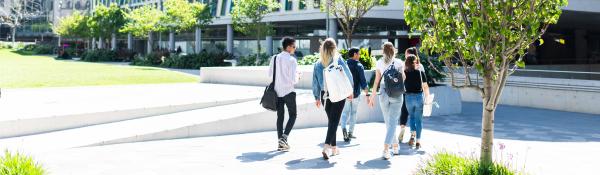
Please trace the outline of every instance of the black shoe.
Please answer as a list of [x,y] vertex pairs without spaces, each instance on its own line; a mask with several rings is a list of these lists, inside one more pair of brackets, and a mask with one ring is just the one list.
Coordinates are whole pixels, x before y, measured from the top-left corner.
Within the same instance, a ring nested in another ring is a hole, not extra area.
[[420,149],[421,147],[421,146],[420,142],[417,142],[415,148],[416,149]]
[[348,135],[349,138],[352,139],[356,139],[355,134],[354,136],[353,132],[349,132]]
[[350,142],[350,137],[349,139],[348,133],[346,129],[343,129],[343,138],[345,142]]
[[278,142],[278,151],[289,151],[289,147],[285,142],[283,138],[280,138]]
[[408,143],[408,145],[412,147],[413,146],[415,142],[415,138],[413,137],[411,137]]

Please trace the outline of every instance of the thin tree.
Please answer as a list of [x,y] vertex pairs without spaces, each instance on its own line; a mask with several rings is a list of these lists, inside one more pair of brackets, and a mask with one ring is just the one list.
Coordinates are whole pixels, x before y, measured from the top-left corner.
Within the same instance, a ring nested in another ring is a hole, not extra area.
[[170,51],[175,51],[175,39],[174,37],[175,33],[183,32],[188,30],[195,26],[197,22],[192,4],[187,1],[189,0],[166,0],[164,3],[165,13],[162,17],[161,22],[165,29],[167,29],[169,33],[169,43],[168,47]]
[[352,47],[352,36],[355,31],[357,26],[359,22],[373,7],[380,6],[384,6],[388,4],[390,0],[326,0],[321,2],[324,4],[321,6],[321,10],[324,11],[328,8],[329,13],[332,14],[340,25],[345,36],[345,39],[348,47]]
[[196,44],[195,49],[195,53],[200,53],[202,49],[201,37],[202,29],[205,29],[211,22],[212,24],[212,19],[213,17],[210,12],[210,8],[205,4],[197,2],[195,2],[191,4],[193,15],[196,20],[195,26],[196,28],[195,36]]
[[270,24],[263,21],[263,18],[269,13],[275,9],[280,6],[276,1],[270,0],[234,0],[234,5],[232,15],[232,19],[235,30],[244,34],[256,37],[257,46],[256,61],[257,65],[258,63],[261,50],[260,40],[273,32],[273,26]]
[[161,31],[161,25],[159,24],[160,20],[164,14],[158,9],[151,5],[146,5],[139,8],[132,10],[125,15],[127,21],[124,26],[119,31],[126,33],[131,33],[133,36],[141,38],[148,38],[147,49],[148,54],[152,52],[152,33],[156,31]]
[[9,26],[11,30],[11,36],[13,47],[15,46],[16,30],[17,28],[22,26],[27,21],[40,16],[43,12],[43,6],[39,0],[6,0],[3,8],[0,8],[0,24],[4,24]]
[[[431,52],[441,54],[439,58],[444,62],[448,71],[444,72],[451,78],[451,85],[458,88],[469,88],[481,93],[483,103],[481,141],[481,162],[488,166],[493,162],[492,158],[494,129],[494,115],[508,77],[517,69],[525,66],[523,59],[528,48],[544,34],[549,25],[557,23],[562,12],[561,9],[567,5],[567,0],[505,0],[501,1],[489,0],[405,0],[405,13],[406,21],[413,31],[421,33],[422,49]],[[483,83],[473,82],[471,78],[472,70],[483,78]],[[465,80],[464,85],[456,82],[457,70],[461,70]]]

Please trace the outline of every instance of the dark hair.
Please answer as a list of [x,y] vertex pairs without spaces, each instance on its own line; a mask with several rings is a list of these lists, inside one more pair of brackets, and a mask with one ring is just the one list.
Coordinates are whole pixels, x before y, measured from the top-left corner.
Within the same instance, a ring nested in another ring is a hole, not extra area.
[[416,59],[417,61],[417,57],[414,55],[408,55],[406,58],[405,62],[405,66],[407,71],[414,71],[416,66],[414,62],[415,62]]
[[348,58],[352,58],[354,55],[355,54],[359,54],[360,56],[360,50],[358,48],[352,47],[354,48],[349,49],[347,55],[348,53]]
[[409,54],[411,54],[417,56],[418,54],[418,49],[415,47],[411,47],[407,49],[406,48],[406,52]]
[[294,40],[292,37],[284,37],[282,40],[282,46],[283,50],[286,50],[288,46],[292,46],[295,42],[295,38]]

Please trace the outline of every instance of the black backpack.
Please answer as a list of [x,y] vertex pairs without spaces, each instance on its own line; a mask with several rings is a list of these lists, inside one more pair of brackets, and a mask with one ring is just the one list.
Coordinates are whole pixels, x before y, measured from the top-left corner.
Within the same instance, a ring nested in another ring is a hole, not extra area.
[[399,97],[406,92],[404,84],[404,81],[402,77],[402,73],[401,71],[396,69],[394,65],[394,61],[392,61],[392,63],[388,69],[384,71],[383,76],[384,81],[385,85],[385,92],[389,97],[393,97],[395,98]]

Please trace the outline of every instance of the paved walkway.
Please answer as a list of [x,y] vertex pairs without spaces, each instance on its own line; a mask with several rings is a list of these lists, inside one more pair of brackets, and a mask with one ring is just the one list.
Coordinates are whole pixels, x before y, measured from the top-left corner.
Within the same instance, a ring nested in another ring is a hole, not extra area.
[[[320,158],[320,148],[327,128],[315,128],[294,130],[290,136],[291,152],[285,153],[276,152],[275,132],[252,133],[239,135],[158,141],[93,147],[73,148],[49,152],[31,153],[54,174],[281,174],[411,174],[416,168],[421,160],[438,151],[445,150],[466,155],[477,154],[480,142],[479,135],[481,123],[480,114],[482,104],[472,103],[464,103],[463,115],[436,117],[424,119],[423,146],[421,150],[408,149],[406,145],[402,145],[401,155],[393,157],[390,161],[380,159],[385,125],[381,123],[360,124],[355,128],[358,139],[349,144],[338,142],[342,154],[326,162]],[[520,169],[524,167],[530,174],[593,174],[597,169],[597,159],[600,155],[600,116],[584,114],[506,106],[499,106],[496,117],[496,144],[503,143],[507,147],[502,150],[496,149],[496,160],[503,160]],[[338,131],[338,140],[342,139]]]

